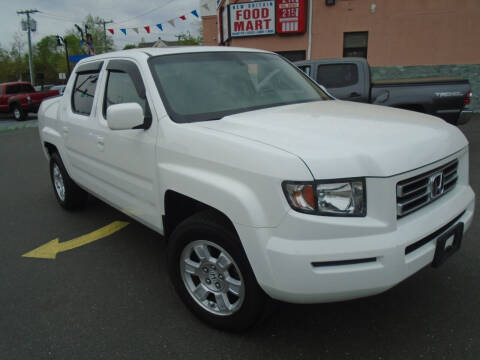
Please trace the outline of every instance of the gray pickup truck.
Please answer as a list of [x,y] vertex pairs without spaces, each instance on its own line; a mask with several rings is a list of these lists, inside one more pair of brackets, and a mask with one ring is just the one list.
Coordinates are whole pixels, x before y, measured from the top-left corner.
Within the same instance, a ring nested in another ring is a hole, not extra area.
[[318,83],[326,88],[334,96],[339,99],[376,104],[416,111],[433,115],[441,118],[452,124],[464,124],[469,120],[472,113],[467,107],[470,103],[472,93],[469,81],[465,79],[449,78],[424,78],[371,81],[371,75],[370,66],[364,58],[343,58],[341,59],[327,59],[295,62],[297,66]]

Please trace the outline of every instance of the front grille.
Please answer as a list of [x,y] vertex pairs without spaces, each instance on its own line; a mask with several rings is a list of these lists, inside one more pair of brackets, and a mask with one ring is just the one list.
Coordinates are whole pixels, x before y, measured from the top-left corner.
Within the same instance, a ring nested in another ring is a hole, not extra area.
[[458,161],[455,160],[443,166],[425,173],[402,181],[398,183],[396,188],[397,196],[397,218],[400,218],[419,209],[437,199],[454,188],[457,182],[457,177]]

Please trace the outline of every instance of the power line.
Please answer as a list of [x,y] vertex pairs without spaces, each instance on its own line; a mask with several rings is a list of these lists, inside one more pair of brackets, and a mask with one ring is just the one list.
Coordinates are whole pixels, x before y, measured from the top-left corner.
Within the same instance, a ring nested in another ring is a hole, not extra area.
[[49,20],[59,21],[67,23],[75,23],[79,21],[68,20],[51,16],[49,15],[41,14],[41,13],[37,15],[40,16]]
[[114,23],[118,24],[122,24],[130,21],[134,19],[139,18],[148,14],[159,9],[164,7],[170,3],[174,1],[175,0],[170,0],[165,3],[161,5],[151,9],[133,17],[117,22]]
[[64,20],[70,20],[73,22],[78,22],[79,20],[78,18],[74,18],[60,14],[50,13],[52,12],[39,11],[39,15],[51,17],[58,18]]

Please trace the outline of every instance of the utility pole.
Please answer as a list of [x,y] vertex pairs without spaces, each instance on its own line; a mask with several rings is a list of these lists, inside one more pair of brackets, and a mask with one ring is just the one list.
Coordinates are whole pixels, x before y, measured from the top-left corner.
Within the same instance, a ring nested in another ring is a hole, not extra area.
[[24,14],[27,16],[27,30],[28,36],[29,56],[29,63],[30,81],[33,86],[35,85],[34,82],[33,66],[32,55],[31,34],[31,29],[30,14],[40,12],[36,9],[26,9],[28,10],[17,11],[18,16],[19,15]]
[[104,54],[106,52],[107,42],[106,24],[109,24],[114,22],[113,20],[109,20],[107,21],[103,19],[97,24],[99,24],[103,25],[104,33],[104,46],[103,50]]

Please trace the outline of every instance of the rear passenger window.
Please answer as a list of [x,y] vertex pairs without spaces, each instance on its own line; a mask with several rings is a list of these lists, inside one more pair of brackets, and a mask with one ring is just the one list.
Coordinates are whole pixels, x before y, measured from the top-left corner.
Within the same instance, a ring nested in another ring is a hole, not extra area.
[[99,72],[88,72],[86,73],[78,73],[75,81],[73,93],[72,98],[72,110],[76,113],[84,115],[90,115],[92,109],[93,103],[94,98],[98,80]]
[[20,93],[30,93],[35,92],[34,88],[31,85],[27,84],[24,84],[20,85]]
[[349,86],[354,85],[358,82],[358,69],[356,64],[335,64],[319,65],[317,72],[317,82],[327,88],[336,88]]

